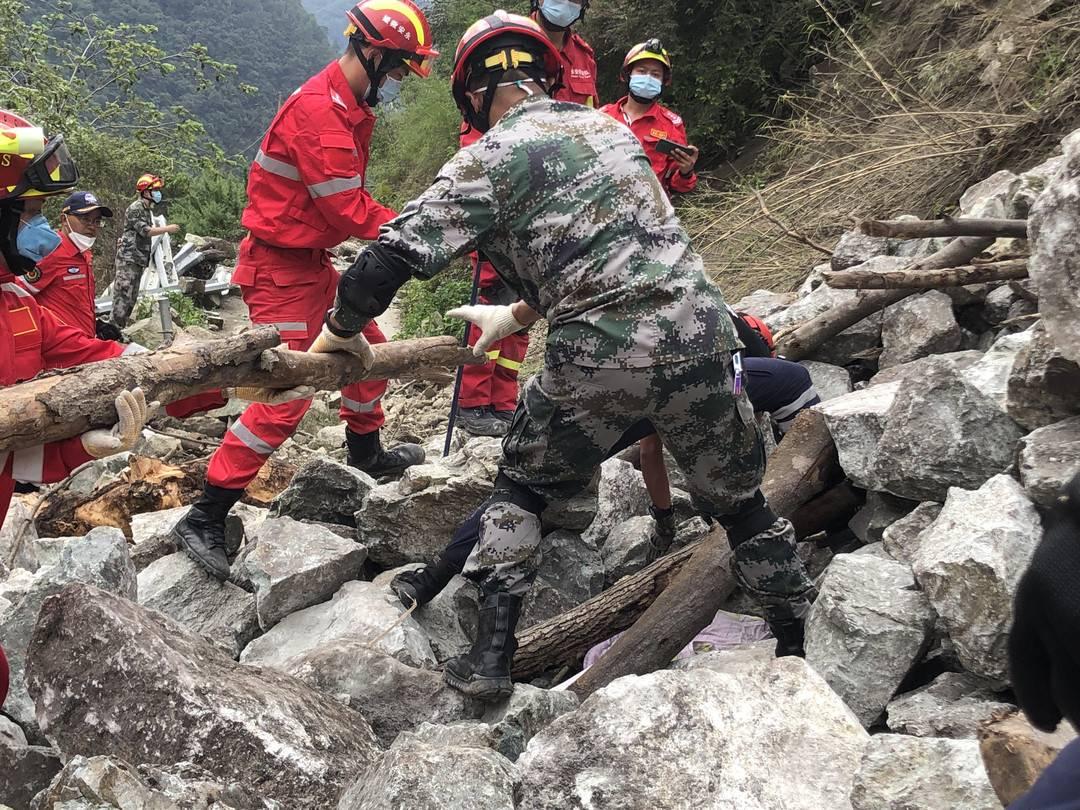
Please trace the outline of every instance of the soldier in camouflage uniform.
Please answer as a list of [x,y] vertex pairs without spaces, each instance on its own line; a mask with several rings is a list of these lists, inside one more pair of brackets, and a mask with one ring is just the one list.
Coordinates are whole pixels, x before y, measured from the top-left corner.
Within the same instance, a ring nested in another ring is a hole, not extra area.
[[478,638],[470,652],[447,663],[447,682],[468,694],[489,699],[508,694],[519,606],[535,575],[535,556],[541,541],[540,514],[548,503],[568,499],[586,487],[596,469],[625,432],[645,417],[651,421],[684,471],[697,508],[724,524],[734,551],[739,582],[761,602],[779,640],[778,653],[800,653],[803,621],[814,591],[797,557],[792,524],[773,515],[759,489],[764,470],[763,446],[747,396],[735,387],[730,354],[739,346],[720,291],[704,276],[703,267],[635,136],[604,113],[547,97],[559,62],[549,42],[532,20],[498,11],[470,27],[458,48],[453,76],[455,99],[472,124],[488,134],[446,163],[432,186],[386,226],[341,279],[337,304],[326,325],[346,350],[354,350],[360,326],[386,308],[395,290],[411,276],[430,277],[467,252],[480,248],[522,300],[511,306],[468,306],[447,313],[466,318],[482,328],[476,351],[544,316],[550,322],[544,371],[528,382],[504,442],[500,472],[480,522],[480,539],[463,572],[481,585],[482,601]]
[[120,329],[126,325],[135,306],[142,274],[148,266],[151,258],[151,238],[156,235],[177,233],[180,228],[176,225],[154,226],[152,220],[152,206],[161,202],[164,183],[161,178],[150,174],[143,174],[135,185],[139,197],[126,209],[124,229],[118,240],[115,262],[115,272],[112,288],[112,323]]

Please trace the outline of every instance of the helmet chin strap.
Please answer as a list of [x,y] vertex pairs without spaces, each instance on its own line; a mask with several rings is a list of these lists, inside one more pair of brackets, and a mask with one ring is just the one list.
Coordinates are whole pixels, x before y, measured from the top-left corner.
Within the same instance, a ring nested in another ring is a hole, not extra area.
[[546,95],[550,95],[550,91],[541,80],[533,77],[508,81],[500,81],[503,74],[492,74],[485,90],[483,104],[480,111],[476,111],[470,107],[470,112],[467,117],[469,125],[482,133],[486,133],[490,128],[490,113],[497,90],[502,87],[515,86],[524,92],[530,97],[537,95],[536,91],[529,85],[536,83]]
[[656,96],[652,98],[644,98],[633,93],[628,90],[629,97],[636,102],[643,105],[651,105],[659,100],[662,94]]
[[369,89],[364,101],[370,107],[376,106],[378,102],[378,89],[384,79],[396,66],[393,59],[389,58],[386,51],[381,51],[382,57],[378,66],[376,66],[374,56],[366,56],[362,50],[366,43],[359,37],[351,37],[350,44],[354,53],[362,64],[369,79]]
[[18,276],[24,275],[35,267],[34,263],[17,252],[17,240],[23,203],[20,201],[13,205],[0,205],[0,253],[3,257],[11,274]]

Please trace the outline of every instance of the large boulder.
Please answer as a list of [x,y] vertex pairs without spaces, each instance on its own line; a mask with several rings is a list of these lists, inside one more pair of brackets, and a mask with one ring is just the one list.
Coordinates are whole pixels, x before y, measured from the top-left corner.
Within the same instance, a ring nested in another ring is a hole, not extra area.
[[1063,487],[1080,469],[1080,417],[1074,417],[1063,421],[1037,429],[1023,438],[1019,446],[1019,473],[1025,490],[1030,498],[1039,505],[1048,507],[1054,503]]
[[107,754],[132,762],[176,763],[190,760],[226,782],[233,782],[294,808],[324,808],[332,804],[358,771],[375,762],[380,750],[364,718],[331,698],[277,672],[243,666],[169,618],[88,585],[74,583],[44,603],[29,650],[28,681],[43,733],[69,756]]
[[882,329],[882,340],[883,350],[879,359],[880,369],[898,365],[933,354],[951,352],[960,348],[962,333],[953,311],[952,300],[945,294],[936,289],[922,294],[909,297],[887,308],[884,313]]
[[330,600],[291,614],[245,648],[241,656],[241,662],[282,669],[289,659],[306,652],[347,640],[358,640],[369,644],[411,666],[435,667],[437,661],[427,637],[412,616],[403,616],[405,609],[397,598],[387,589],[370,582],[352,581],[345,583]]
[[918,547],[919,537],[937,518],[943,506],[936,502],[928,501],[922,503],[911,512],[885,528],[882,533],[882,541],[884,549],[890,556],[899,561],[910,565]]
[[[131,517],[131,524],[133,544],[132,559],[137,571],[141,571],[154,562],[178,551],[179,547],[172,533],[175,527],[187,513],[191,507],[183,506],[159,511],[136,514]],[[245,529],[243,520],[235,511],[226,517],[225,528],[225,540],[227,556],[230,560],[234,559],[245,538]]]
[[475,810],[514,810],[514,768],[509,760],[487,747],[454,747],[434,746],[404,733],[385,753],[377,764],[346,790],[337,806],[338,810]]
[[374,478],[359,470],[316,455],[298,471],[286,489],[279,494],[270,507],[270,517],[286,516],[295,520],[317,521],[342,525],[355,526],[355,515],[361,508],[364,498],[377,484]]
[[921,534],[912,565],[916,577],[947,630],[961,662],[968,671],[993,679],[1005,679],[1007,675],[1006,640],[1012,618],[1013,602],[1019,578],[1028,565],[1042,534],[1039,515],[1019,484],[1007,475],[993,477],[976,491],[951,488],[943,509],[932,525]]
[[652,544],[655,524],[651,516],[636,516],[615,526],[607,536],[601,551],[604,568],[604,587],[609,587],[624,576],[635,573],[646,565]]
[[713,806],[757,810],[782,806],[846,809],[854,772],[868,736],[840,699],[801,659],[788,657],[769,663],[762,676],[718,673],[707,669],[656,672],[649,675],[623,677],[591,695],[577,710],[561,716],[532,740],[517,764],[520,781],[518,808],[609,807],[613,808]]
[[1080,388],[1080,365],[1066,357],[1055,344],[1040,322],[1030,330],[1031,340],[1017,355],[1007,384],[1006,405],[1009,415],[1023,426],[1031,430],[1080,414],[1080,398],[1076,393]]
[[1010,218],[1012,214],[1011,201],[1021,184],[1020,178],[1011,171],[1001,170],[982,180],[965,190],[959,201],[961,216],[969,218]]
[[0,800],[16,808],[26,808],[37,793],[46,788],[62,766],[59,752],[51,748],[29,745],[23,731],[13,722],[0,714]]
[[525,749],[529,741],[558,717],[576,709],[579,703],[577,696],[573,692],[542,689],[528,684],[516,683],[509,698],[488,705],[482,717],[482,722],[490,726],[502,743],[502,753],[515,761]]
[[240,559],[241,574],[254,586],[258,619],[263,629],[269,629],[291,613],[327,600],[345,583],[359,576],[366,557],[366,548],[324,527],[282,517],[268,519],[261,524],[252,547],[246,548]]
[[595,519],[583,534],[584,540],[597,547],[602,547],[609,533],[617,526],[632,517],[646,515],[651,504],[641,472],[628,462],[613,457],[601,465],[598,487],[598,511]]
[[850,373],[841,366],[816,361],[804,360],[799,363],[805,367],[810,374],[814,387],[822,401],[826,401],[850,393],[853,389]]
[[858,230],[850,230],[843,233],[833,249],[830,265],[833,271],[840,271],[859,266],[875,257],[888,255],[892,252],[889,238],[877,237],[867,235]]
[[762,289],[758,289],[746,295],[731,305],[734,310],[750,314],[760,319],[764,319],[771,315],[780,311],[791,305],[797,298],[796,294],[790,292],[778,293]]
[[329,695],[333,695],[364,716],[383,745],[389,746],[402,731],[413,729],[423,722],[442,724],[478,717],[484,709],[468,700],[462,693],[446,686],[441,672],[411,667],[359,640],[344,639],[302,652],[285,661],[280,669]]
[[907,515],[917,507],[917,503],[885,493],[872,491],[867,493],[865,505],[849,520],[848,527],[860,541],[866,544],[876,544],[882,542],[884,530]]
[[164,613],[225,651],[232,658],[238,658],[241,651],[260,632],[254,596],[231,583],[219,581],[182,552],[177,552],[153,563],[138,574],[138,590],[139,604]]
[[1032,247],[1029,271],[1038,288],[1040,314],[1042,322],[1054,342],[1066,357],[1080,364],[1080,247],[1075,236],[1080,229],[1080,138],[1070,137],[1063,142],[1065,160],[1059,172],[1040,195],[1032,208],[1028,224],[1028,231]]
[[82,538],[71,540],[65,545],[58,565],[38,572],[36,576],[19,583],[4,583],[15,587],[5,588],[12,606],[5,611],[0,611],[0,636],[10,667],[10,691],[4,704],[4,711],[30,732],[32,739],[36,742],[36,722],[33,701],[27,690],[25,675],[27,652],[41,606],[48,597],[61,591],[70,582],[85,582],[132,600],[136,599],[137,589],[136,574],[128,552],[128,543],[119,528],[98,527]]
[[922,363],[922,373],[918,383],[907,384],[902,380],[872,387],[815,406],[823,415],[838,449],[841,465],[856,485],[913,500],[943,501],[949,487],[976,487],[1009,466],[1022,430],[988,398],[965,381],[955,364],[940,358],[926,358]]
[[851,796],[852,810],[957,810],[1000,810],[1000,805],[981,763],[978,741],[911,737],[903,735],[881,734],[871,738],[859,766]]
[[927,685],[894,698],[887,706],[887,724],[890,731],[921,737],[942,737],[964,739],[977,739],[982,725],[992,718],[1013,708],[1010,704],[1000,701],[987,681],[969,673],[946,672]]
[[[479,604],[479,592],[475,584],[460,575],[455,575],[435,598],[414,610],[411,616],[427,636],[437,659],[441,663],[468,650],[477,631]],[[371,581],[375,586],[388,587],[393,578],[403,571],[417,569],[421,564],[411,564],[381,573]]]
[[1037,166],[1024,172],[1020,176],[1020,184],[1012,200],[1015,215],[1019,218],[1029,218],[1031,210],[1039,196],[1047,188],[1064,166],[1066,159],[1064,155],[1056,155],[1049,158]]
[[560,614],[578,605],[601,592],[604,586],[604,562],[595,546],[583,536],[567,530],[557,530],[544,535],[539,552],[537,575],[523,604],[519,626],[521,630]]
[[806,660],[845,701],[866,728],[874,725],[904,678],[928,647],[936,616],[925,596],[917,588],[909,565],[870,555],[841,554],[834,558],[819,585],[819,595],[810,612],[806,628]]
[[107,756],[74,756],[32,805],[33,810],[171,810],[285,810],[280,804],[273,800],[258,798],[255,792],[235,784],[223,785],[209,772],[189,762],[165,766],[141,765],[136,768],[119,758]]
[[1013,334],[1003,334],[995,340],[988,350],[980,359],[963,370],[961,374],[965,380],[981,392],[995,401],[1002,410],[1006,410],[1007,400],[1008,381],[1017,356],[1031,341],[1033,333],[1029,330]]

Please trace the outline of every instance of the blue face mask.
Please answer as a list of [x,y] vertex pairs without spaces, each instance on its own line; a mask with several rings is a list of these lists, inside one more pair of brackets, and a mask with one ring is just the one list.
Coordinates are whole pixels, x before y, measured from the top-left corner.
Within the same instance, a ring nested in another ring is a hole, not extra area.
[[383,83],[378,87],[377,98],[379,104],[388,104],[394,101],[400,96],[402,81],[391,76],[387,76]]
[[629,90],[632,95],[645,99],[654,99],[660,96],[663,88],[661,80],[653,76],[645,74],[635,74],[630,77],[629,84]]
[[17,233],[17,250],[20,255],[35,263],[40,262],[60,245],[61,241],[60,235],[55,232],[41,213],[22,224]]
[[541,12],[546,20],[556,27],[566,28],[572,25],[580,18],[582,10],[581,4],[572,2],[568,0],[544,0],[540,6]]
[[158,204],[162,201],[163,197],[162,192],[158,190],[151,190],[151,199],[153,203]]

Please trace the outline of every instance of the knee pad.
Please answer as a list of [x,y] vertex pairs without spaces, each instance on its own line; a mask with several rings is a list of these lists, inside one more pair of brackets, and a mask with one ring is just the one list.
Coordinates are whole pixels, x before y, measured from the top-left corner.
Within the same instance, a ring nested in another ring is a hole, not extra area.
[[507,502],[512,503],[538,516],[546,509],[546,500],[527,487],[516,482],[500,471],[494,483],[494,489],[485,506],[501,502]]
[[749,500],[744,502],[734,514],[717,516],[717,520],[725,529],[731,549],[735,549],[742,543],[766,530],[776,522],[777,517],[768,504],[763,494],[759,491]]

